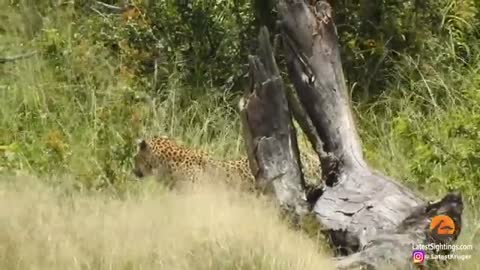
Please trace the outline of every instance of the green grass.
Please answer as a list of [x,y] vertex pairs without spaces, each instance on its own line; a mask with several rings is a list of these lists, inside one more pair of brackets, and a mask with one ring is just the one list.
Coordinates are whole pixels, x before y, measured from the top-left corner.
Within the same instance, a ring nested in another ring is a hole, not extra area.
[[[37,50],[38,54],[31,58],[0,66],[0,269],[305,269],[329,268],[326,250],[319,251],[318,243],[288,228],[278,219],[276,210],[261,200],[220,187],[201,187],[200,191],[171,192],[154,183],[136,183],[131,173],[136,138],[154,135],[167,135],[175,137],[187,144],[207,150],[218,156],[233,158],[244,154],[236,103],[238,96],[224,94],[224,89],[210,85],[207,78],[204,85],[193,86],[184,80],[184,75],[175,61],[165,66],[167,77],[159,89],[152,87],[152,78],[135,76],[127,65],[130,58],[125,52],[115,54],[98,39],[102,29],[94,18],[78,16],[70,5],[50,13],[38,24],[38,14],[25,5],[13,8],[0,0],[5,9],[0,11],[0,56]],[[371,103],[353,104],[367,159],[374,166],[434,200],[451,190],[461,190],[467,204],[464,224],[460,242],[480,244],[478,201],[480,190],[479,154],[480,150],[480,94],[479,58],[466,65],[454,61],[445,66],[445,59],[433,55],[416,61],[405,55],[398,60],[388,91]],[[479,269],[479,252],[477,247],[473,260],[452,265],[451,269]],[[477,51],[473,43],[470,51]]]
[[[1,157],[2,170],[14,171],[23,170],[38,174],[69,174],[77,178],[79,183],[90,188],[125,182],[130,174],[132,156],[135,150],[135,140],[142,137],[161,134],[176,137],[190,144],[203,145],[221,156],[228,153],[234,157],[240,153],[242,145],[238,121],[234,110],[223,95],[212,95],[193,100],[181,95],[186,91],[179,79],[180,75],[173,72],[165,89],[158,95],[152,95],[148,89],[138,90],[128,76],[124,77],[118,72],[122,65],[108,55],[107,50],[87,41],[73,39],[69,28],[59,30],[51,26],[37,40],[31,41],[32,46],[52,48],[63,46],[52,55],[40,55],[11,64],[2,65],[0,70],[4,75],[0,77],[1,96],[0,109],[0,141],[4,153]],[[61,54],[61,64],[56,63],[57,54]],[[12,43],[5,38],[4,47]],[[16,54],[11,48],[5,54]],[[187,104],[180,107],[180,103]]]
[[395,177],[431,196],[439,196],[449,191],[458,190],[462,191],[465,200],[474,205],[478,205],[480,185],[480,175],[478,154],[480,150],[479,138],[480,116],[480,97],[477,92],[480,87],[480,77],[478,73],[480,66],[480,60],[469,66],[451,64],[458,69],[435,68],[433,63],[424,58],[421,69],[409,57],[399,67],[397,84],[393,85],[389,93],[382,96],[373,104],[359,106],[357,115],[360,119],[362,137],[365,143],[366,155],[374,166],[380,168]]

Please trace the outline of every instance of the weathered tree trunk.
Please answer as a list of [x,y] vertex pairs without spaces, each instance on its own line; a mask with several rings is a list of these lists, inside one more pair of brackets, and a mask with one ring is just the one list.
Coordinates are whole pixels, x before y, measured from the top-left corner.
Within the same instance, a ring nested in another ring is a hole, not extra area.
[[[380,269],[382,264],[393,261],[403,269],[411,267],[412,245],[427,242],[450,242],[457,238],[459,230],[449,237],[441,239],[429,231],[429,224],[434,216],[443,214],[451,216],[459,229],[463,209],[461,195],[449,194],[437,203],[426,203],[407,188],[393,180],[371,169],[364,160],[360,140],[356,130],[340,58],[336,30],[332,18],[330,4],[319,0],[313,7],[300,0],[279,1],[278,8],[281,20],[280,27],[289,76],[295,88],[301,104],[310,120],[305,120],[302,126],[320,158],[325,185],[323,192],[315,203],[313,212],[331,238],[332,243],[338,250],[340,255],[349,255],[338,260],[338,267],[344,269],[357,266],[368,265]],[[251,74],[255,90],[247,95],[243,119],[252,170],[256,176],[257,182],[269,183],[273,186],[277,198],[282,205],[295,206],[295,209],[303,209],[304,182],[299,167],[298,150],[283,85],[273,56],[265,28],[259,38],[261,50],[258,57],[250,57]],[[302,116],[301,110],[293,108],[297,118]],[[290,99],[290,106],[299,104]]]
[[340,59],[335,28],[331,19],[331,8],[324,2],[319,2],[316,7],[309,7],[301,1],[292,1],[296,3],[279,5],[282,18],[282,33],[289,74],[301,101],[311,119],[323,144],[323,151],[328,154],[320,157],[321,163],[330,165],[327,169],[328,178],[324,179],[328,187],[316,203],[315,211],[322,223],[333,230],[344,230],[357,237],[362,247],[376,234],[378,229],[394,228],[409,214],[413,207],[418,206],[422,201],[404,187],[369,169],[363,158],[360,142],[354,123]]
[[256,178],[258,186],[263,190],[272,190],[282,206],[289,210],[293,210],[297,215],[303,215],[308,212],[308,205],[306,201],[304,180],[300,167],[299,152],[294,129],[288,107],[281,76],[277,67],[269,40],[268,29],[262,28],[259,38],[260,45],[258,53],[259,57],[250,55],[249,62],[250,66],[251,88],[246,91],[245,99],[241,101],[240,107],[244,129],[244,135],[247,146],[247,151],[252,171]]

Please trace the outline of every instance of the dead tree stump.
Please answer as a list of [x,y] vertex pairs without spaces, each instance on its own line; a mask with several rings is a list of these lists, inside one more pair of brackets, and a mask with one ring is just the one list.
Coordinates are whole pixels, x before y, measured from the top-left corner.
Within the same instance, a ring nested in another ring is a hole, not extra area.
[[299,215],[304,215],[308,210],[305,193],[305,184],[300,166],[299,152],[294,129],[286,98],[282,79],[275,60],[269,40],[268,31],[263,27],[260,36],[259,56],[250,56],[249,61],[250,68],[251,88],[246,90],[245,99],[241,102],[240,107],[247,146],[247,151],[253,175],[256,177],[258,187],[263,190],[273,192],[281,205]]
[[[332,17],[332,9],[327,2],[317,1],[312,5],[302,0],[290,0],[278,2],[280,21],[279,26],[289,75],[299,100],[294,101],[286,92],[272,50],[266,28],[261,29],[258,56],[249,57],[252,86],[246,93],[241,106],[246,145],[252,171],[260,187],[270,187],[279,203],[301,216],[309,211],[305,201],[305,185],[302,174],[295,131],[293,127],[289,105],[301,106],[304,113],[298,113],[300,108],[293,108],[296,117],[309,117],[298,122],[311,123],[302,125],[322,163],[322,174],[325,187],[314,204],[312,211],[331,239],[331,243],[342,257],[338,258],[338,268],[345,269],[365,265],[379,270],[386,263],[399,265],[401,270],[413,267],[411,263],[412,245],[424,243],[450,243],[459,237],[463,207],[461,196],[454,192],[435,203],[429,203],[404,186],[369,167],[363,157],[361,143],[356,129],[342,67],[336,30]],[[447,215],[453,219],[457,228],[454,234],[441,239],[429,230],[431,219],[437,215]]]

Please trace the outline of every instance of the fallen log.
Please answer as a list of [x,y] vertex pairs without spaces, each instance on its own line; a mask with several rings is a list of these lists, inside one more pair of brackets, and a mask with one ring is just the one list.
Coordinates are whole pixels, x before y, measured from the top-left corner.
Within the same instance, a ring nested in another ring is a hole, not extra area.
[[[289,77],[295,89],[300,103],[309,118],[302,126],[316,151],[322,164],[322,174],[325,187],[314,204],[312,212],[330,238],[333,246],[341,257],[337,259],[339,270],[365,266],[375,269],[383,269],[385,264],[396,265],[401,269],[412,268],[412,245],[430,243],[450,243],[456,240],[460,231],[463,206],[460,194],[452,193],[435,203],[425,202],[423,198],[398,182],[372,169],[363,158],[361,143],[356,129],[342,67],[336,30],[332,16],[332,9],[326,1],[315,1],[313,5],[301,0],[290,0],[278,2],[280,20],[279,24]],[[281,205],[289,205],[298,214],[305,214],[304,201],[305,186],[302,176],[295,136],[284,86],[274,59],[265,27],[259,37],[260,55],[249,57],[253,89],[246,93],[242,112],[246,143],[252,170],[259,184],[272,186],[277,199]],[[451,235],[441,237],[429,228],[432,218],[444,214],[453,219],[456,229]]]

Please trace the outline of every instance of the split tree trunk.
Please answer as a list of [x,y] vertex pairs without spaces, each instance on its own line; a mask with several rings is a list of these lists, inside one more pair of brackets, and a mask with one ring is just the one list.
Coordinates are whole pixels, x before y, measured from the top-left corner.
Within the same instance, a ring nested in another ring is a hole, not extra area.
[[[429,231],[429,224],[434,216],[443,214],[451,217],[460,229],[463,208],[461,195],[450,193],[437,203],[427,203],[404,186],[370,168],[363,158],[361,144],[354,122],[342,68],[336,31],[332,18],[332,11],[328,2],[318,1],[313,7],[301,0],[280,1],[278,6],[281,22],[280,27],[289,76],[295,88],[301,105],[289,98],[290,103],[303,107],[303,114],[293,107],[296,117],[306,124],[301,124],[321,160],[325,188],[314,204],[313,212],[330,237],[332,243],[340,255],[349,255],[338,259],[338,268],[345,269],[366,265],[379,269],[387,262],[395,262],[402,269],[411,268],[412,245],[429,242],[450,242],[456,240],[459,230],[449,237],[440,239]],[[305,186],[300,168],[296,139],[284,87],[269,42],[267,30],[263,28],[259,36],[260,48],[259,55],[250,57],[252,88],[246,94],[242,110],[245,137],[252,171],[261,186],[271,186],[279,203],[301,215],[305,213]]]
[[308,206],[306,201],[304,180],[300,167],[299,152],[296,137],[288,107],[283,84],[272,50],[269,40],[268,29],[262,28],[260,36],[259,56],[249,56],[251,87],[245,93],[246,99],[242,100],[240,106],[243,121],[244,133],[250,166],[260,189],[273,191],[281,205],[287,209],[292,210],[298,215],[303,215],[308,212]]

